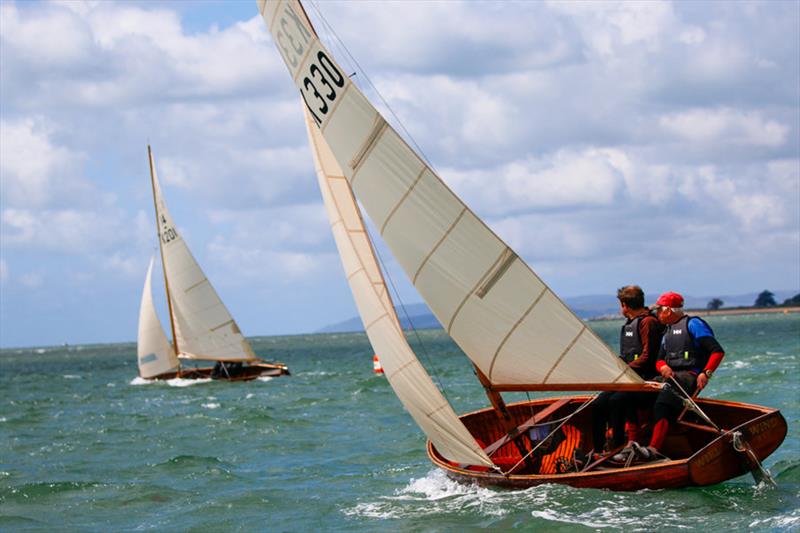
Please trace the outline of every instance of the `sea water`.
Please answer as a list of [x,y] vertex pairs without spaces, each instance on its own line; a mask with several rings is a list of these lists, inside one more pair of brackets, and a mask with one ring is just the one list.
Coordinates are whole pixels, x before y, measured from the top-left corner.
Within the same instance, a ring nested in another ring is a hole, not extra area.
[[[257,355],[289,364],[293,376],[241,383],[177,380],[150,383],[136,377],[135,344],[95,345],[2,350],[0,362],[0,530],[5,531],[459,531],[477,529],[538,531],[651,530],[724,531],[800,531],[800,314],[713,317],[708,320],[728,353],[704,396],[779,407],[790,425],[786,441],[765,463],[779,484],[777,489],[754,485],[749,475],[710,487],[624,493],[550,485],[521,490],[501,490],[454,482],[432,466],[425,453],[425,439],[392,392],[385,378],[372,372],[372,350],[364,334],[335,334],[253,338]],[[459,414],[489,405],[464,355],[441,330],[424,330],[409,334],[410,342]],[[594,322],[589,325],[613,346],[617,344],[619,322]],[[526,399],[525,393],[507,399]]]

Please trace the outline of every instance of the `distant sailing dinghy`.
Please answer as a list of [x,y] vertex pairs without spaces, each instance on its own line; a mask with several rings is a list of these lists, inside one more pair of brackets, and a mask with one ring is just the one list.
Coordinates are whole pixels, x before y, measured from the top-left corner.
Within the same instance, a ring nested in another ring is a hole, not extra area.
[[[179,234],[164,201],[157,178],[152,153],[148,145],[152,188],[173,343],[170,344],[156,314],[151,293],[152,260],[149,267],[141,303],[137,354],[140,377],[148,379],[169,379],[177,377],[188,379],[209,378],[239,381],[289,374],[287,366],[280,363],[269,363],[257,358],[248,342]],[[216,363],[214,367],[182,366],[180,360],[207,361]]]
[[[591,439],[592,395],[545,399],[506,405],[501,395],[503,391],[655,390],[660,385],[645,383],[546,286],[539,277],[456,196],[373,107],[320,42],[302,6],[295,0],[271,1],[257,0],[259,9],[302,97],[307,128],[322,193],[344,269],[373,350],[379,353],[385,374],[402,404],[429,438],[428,451],[431,461],[454,478],[498,486],[525,487],[546,483],[625,490],[714,484],[761,467],[759,461],[774,451],[786,436],[787,424],[778,410],[728,401],[698,400],[694,407],[710,417],[708,421],[693,413],[673,427],[663,450],[671,459],[630,467],[613,467],[598,461],[575,462],[576,457],[589,451]],[[470,359],[493,407],[458,417],[406,341],[362,219],[357,197],[397,260],[447,332]]]

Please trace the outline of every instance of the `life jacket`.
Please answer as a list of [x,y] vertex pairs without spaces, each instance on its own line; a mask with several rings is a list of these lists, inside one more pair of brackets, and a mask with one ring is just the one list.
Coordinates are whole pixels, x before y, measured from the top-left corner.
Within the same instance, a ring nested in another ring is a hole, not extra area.
[[665,362],[674,370],[680,370],[699,369],[704,368],[708,360],[709,354],[696,345],[688,329],[689,320],[694,319],[701,320],[711,330],[707,323],[700,318],[686,315],[675,323],[668,326],[664,335],[664,340]]
[[621,327],[620,334],[620,357],[628,364],[636,360],[641,354],[643,350],[643,345],[640,337],[639,328],[640,321],[647,315],[642,315],[629,320]]
[[554,435],[556,444],[555,449],[546,451],[539,459],[539,467],[538,474],[544,475],[568,472],[572,465],[572,461],[575,451],[580,449],[581,441],[581,432],[574,426],[565,423]]

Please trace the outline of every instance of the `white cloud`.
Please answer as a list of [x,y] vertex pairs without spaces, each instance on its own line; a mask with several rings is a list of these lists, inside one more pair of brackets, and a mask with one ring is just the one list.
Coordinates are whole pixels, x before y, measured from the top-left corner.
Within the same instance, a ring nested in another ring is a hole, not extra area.
[[88,197],[95,192],[90,183],[77,173],[84,156],[52,143],[51,138],[52,131],[45,121],[28,118],[8,121],[0,118],[0,188],[2,192],[3,204],[8,206],[41,208],[54,205],[85,204]]
[[507,163],[495,168],[476,170],[443,170],[442,174],[455,191],[480,212],[496,214],[523,209],[552,208],[575,206],[601,206],[610,205],[624,186],[626,172],[630,171],[629,161],[622,151],[611,149],[597,149],[591,148],[580,151],[562,150],[542,158],[528,158]]
[[62,210],[44,210],[4,209],[0,215],[2,223],[2,240],[6,248],[17,247],[34,250],[63,253],[74,255],[103,251],[130,241],[133,235],[123,214],[112,210],[100,212],[68,209]]
[[789,128],[777,121],[764,118],[760,112],[747,112],[731,109],[692,109],[663,116],[659,119],[660,126],[669,133],[679,138],[694,142],[736,144],[741,145],[775,147],[783,145],[786,141]]

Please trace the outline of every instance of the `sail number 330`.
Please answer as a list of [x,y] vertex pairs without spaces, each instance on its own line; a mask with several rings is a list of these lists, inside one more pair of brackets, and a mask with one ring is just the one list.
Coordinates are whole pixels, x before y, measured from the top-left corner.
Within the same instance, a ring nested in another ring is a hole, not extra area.
[[331,109],[330,104],[334,102],[337,96],[337,89],[343,88],[345,84],[344,77],[324,52],[320,50],[317,54],[317,62],[310,63],[307,76],[304,77],[301,90],[301,94],[310,112],[319,127],[322,123],[322,119]]
[[[323,50],[319,50],[311,61],[307,61],[307,68],[304,73],[295,75],[295,79],[302,78],[299,87],[301,94],[308,109],[318,126],[322,124],[324,118],[331,111],[331,105],[336,99],[345,84],[345,78]],[[286,63],[295,74],[305,56],[309,52],[308,48],[313,46],[311,34],[290,5],[286,5],[279,16],[274,29],[275,38]]]

